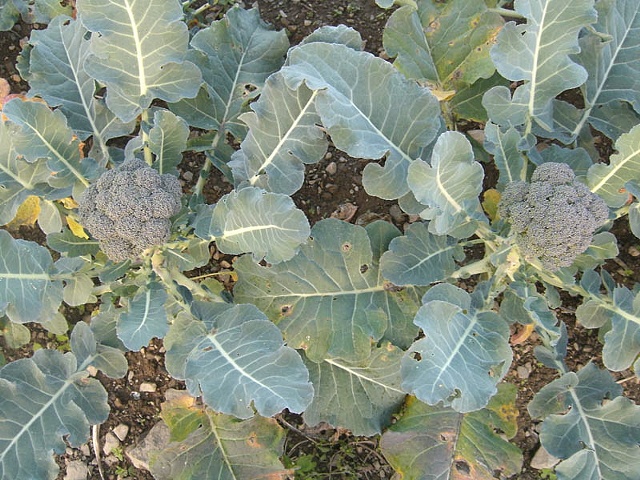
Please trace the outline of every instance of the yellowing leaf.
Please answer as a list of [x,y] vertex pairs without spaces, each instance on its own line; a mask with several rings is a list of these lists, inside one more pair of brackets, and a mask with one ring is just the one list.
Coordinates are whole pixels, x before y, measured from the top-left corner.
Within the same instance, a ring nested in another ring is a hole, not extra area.
[[67,217],[66,220],[69,227],[73,234],[77,237],[85,239],[88,239],[89,237],[86,233],[83,228],[80,224],[70,217]]
[[20,207],[19,207],[13,220],[6,225],[10,230],[14,230],[18,228],[22,225],[34,225],[40,212],[40,202],[38,196],[28,196],[25,200]]
[[488,189],[484,194],[482,205],[485,211],[489,216],[491,220],[495,220],[498,216],[497,211],[498,207],[501,197],[500,193],[495,189]]
[[71,197],[67,197],[60,200],[64,207],[69,210],[74,209],[79,207],[78,203]]

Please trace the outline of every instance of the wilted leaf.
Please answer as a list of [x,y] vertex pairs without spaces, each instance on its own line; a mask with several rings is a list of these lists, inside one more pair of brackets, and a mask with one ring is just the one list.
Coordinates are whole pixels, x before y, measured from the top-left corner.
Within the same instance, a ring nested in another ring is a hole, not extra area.
[[[381,441],[382,452],[394,468],[404,479],[437,480],[461,480],[465,479],[484,480],[509,477],[520,472],[522,455],[518,448],[506,440],[512,438],[517,432],[515,398],[517,394],[513,385],[501,385],[499,391],[484,409],[462,415],[447,407],[427,405],[410,396],[401,418],[383,434]],[[495,432],[503,432],[505,438]]]
[[178,480],[195,479],[204,480],[266,478],[276,480],[290,478],[291,471],[284,469],[279,459],[283,452],[285,433],[273,419],[256,416],[247,420],[239,420],[233,417],[197,407],[188,398],[182,397],[163,404],[161,415],[170,428],[173,441],[164,450],[151,452],[151,472],[157,480]]

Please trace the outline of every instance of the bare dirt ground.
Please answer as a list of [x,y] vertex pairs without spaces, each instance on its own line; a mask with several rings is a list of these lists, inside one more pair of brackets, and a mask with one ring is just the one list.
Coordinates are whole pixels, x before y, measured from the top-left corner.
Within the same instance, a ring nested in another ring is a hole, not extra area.
[[[101,454],[106,479],[152,479],[148,472],[134,467],[124,452],[138,443],[157,421],[161,405],[168,389],[185,389],[183,384],[171,378],[165,370],[162,341],[155,341],[139,352],[127,353],[131,372],[122,380],[113,380],[97,374],[109,393],[111,417],[100,429],[100,445],[104,446],[108,434],[128,428],[126,435],[112,450]],[[282,415],[281,424],[290,431],[286,443],[285,461],[301,469],[298,478],[369,479],[391,479],[394,472],[379,452],[377,438],[358,438],[330,428],[311,428],[304,425],[300,417],[293,415]],[[298,206],[305,211],[312,223],[333,214],[352,222],[365,223],[378,218],[388,219],[402,229],[408,220],[394,202],[386,202],[366,195],[361,184],[361,172],[365,163],[331,149],[323,161],[308,168],[305,186],[294,197]],[[382,47],[382,31],[389,13],[376,6],[373,0],[260,0],[254,4],[259,7],[264,20],[288,32],[291,43],[296,44],[310,32],[323,25],[345,24],[358,30],[365,41],[366,50],[385,57]],[[530,462],[539,447],[537,426],[528,415],[526,406],[537,391],[556,377],[556,372],[541,366],[532,355],[537,340],[534,333],[525,343],[514,346],[514,363],[505,381],[518,385],[519,432],[513,441],[524,451],[525,465],[517,478],[523,480],[540,478],[538,471],[530,468]],[[575,324],[573,299],[569,299],[562,316],[569,326],[569,366],[575,370],[591,361],[601,366],[601,346],[595,333]],[[29,86],[20,78],[15,66],[16,57],[31,28],[43,28],[20,23],[9,32],[0,32],[0,77],[7,79],[13,93],[25,92]],[[606,266],[618,282],[628,284],[640,281],[640,242],[621,222],[615,232],[619,240],[620,257]],[[78,449],[69,448],[59,459],[61,470],[60,479],[71,478],[73,467],[87,466],[90,480],[100,478],[93,446],[88,444]],[[34,326],[31,344],[20,350],[2,349],[8,360],[31,355],[35,344],[48,348],[65,347],[63,341]],[[640,385],[631,372],[620,372],[616,375],[629,398],[640,403]],[[185,187],[195,178],[203,159],[199,156],[187,156],[180,166]],[[220,177],[213,174],[205,190],[208,202],[213,203],[231,187]],[[205,270],[209,272],[229,268],[232,259],[215,255]],[[83,310],[68,309],[69,324],[89,318],[91,306]],[[38,240],[39,232],[23,228],[21,236]],[[211,9],[212,19],[221,14],[220,6]],[[0,336],[0,348],[5,345]]]

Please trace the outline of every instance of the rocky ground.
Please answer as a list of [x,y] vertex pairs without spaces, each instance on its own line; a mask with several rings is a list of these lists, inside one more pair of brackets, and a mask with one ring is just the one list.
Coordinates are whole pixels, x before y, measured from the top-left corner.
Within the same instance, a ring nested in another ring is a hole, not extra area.
[[[125,379],[115,380],[97,374],[109,393],[109,401],[112,413],[109,419],[96,433],[97,443],[91,442],[78,449],[68,448],[66,454],[59,457],[62,480],[100,479],[99,464],[106,479],[152,479],[144,467],[148,450],[166,439],[166,430],[156,426],[161,402],[185,388],[183,384],[171,378],[165,370],[162,342],[157,341],[138,352],[127,353],[131,371]],[[345,432],[323,427],[308,428],[297,415],[284,415],[278,420],[290,432],[286,442],[286,460],[296,464],[304,473],[298,478],[371,479],[391,479],[394,473],[377,449],[377,438],[355,438]],[[331,149],[322,162],[308,168],[306,186],[293,197],[312,222],[331,216],[362,224],[378,218],[388,219],[402,229],[410,219],[395,204],[367,196],[362,189],[361,174],[364,163]],[[366,50],[384,57],[380,35],[389,13],[376,6],[373,0],[260,0],[254,4],[259,7],[263,18],[278,29],[285,28],[293,45],[319,26],[345,24],[358,30],[366,41]],[[531,465],[541,468],[553,462],[539,452],[537,425],[529,418],[526,407],[535,392],[555,378],[555,372],[541,366],[532,355],[537,338],[533,335],[524,342],[514,346],[515,356],[511,371],[506,380],[518,386],[519,431],[514,441],[525,453],[525,466],[518,478],[522,480],[541,478]],[[591,361],[601,364],[601,346],[595,333],[576,325],[571,308],[573,299],[569,299],[563,316],[569,327],[570,337],[568,364],[573,370]],[[15,59],[31,28],[41,28],[20,23],[12,31],[0,33],[0,77],[8,80],[12,93],[18,93],[28,88],[15,69]],[[609,269],[621,283],[640,282],[639,242],[622,223],[616,227],[621,253],[616,262],[610,262]],[[35,344],[49,348],[64,347],[64,339],[57,338],[40,329],[34,328],[31,344],[18,351],[4,349],[7,359],[31,355]],[[619,372],[617,376],[628,397],[640,403],[640,385],[631,372]],[[182,179],[187,185],[193,181],[203,160],[198,156],[189,156],[180,164]],[[231,187],[220,177],[213,175],[205,191],[211,204]],[[215,271],[229,268],[233,260],[222,255],[215,255],[207,269]],[[71,323],[89,318],[91,306],[83,310],[73,309],[68,312]],[[23,230],[21,235],[37,239],[37,232]],[[212,17],[219,15],[221,7],[211,9]]]

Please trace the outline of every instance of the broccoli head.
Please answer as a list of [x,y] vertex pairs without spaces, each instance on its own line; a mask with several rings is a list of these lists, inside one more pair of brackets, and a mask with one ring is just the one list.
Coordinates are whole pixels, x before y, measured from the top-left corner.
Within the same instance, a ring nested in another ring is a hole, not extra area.
[[98,180],[84,191],[79,202],[79,211],[80,223],[99,241],[101,248],[110,259],[117,262],[136,258],[148,247],[165,243],[170,235],[170,217],[178,213],[181,207],[182,190],[178,178],[169,174],[160,174],[140,159],[125,160],[119,167],[107,171],[100,176]]
[[511,223],[512,229],[516,234],[516,242],[526,259],[538,258],[545,268],[553,270],[571,265],[577,256],[588,248],[591,243],[594,233],[608,218],[609,210],[605,202],[575,178],[575,174],[567,164],[550,162],[539,165],[531,177],[531,183],[515,182],[508,184],[503,193],[499,207],[499,215]]

